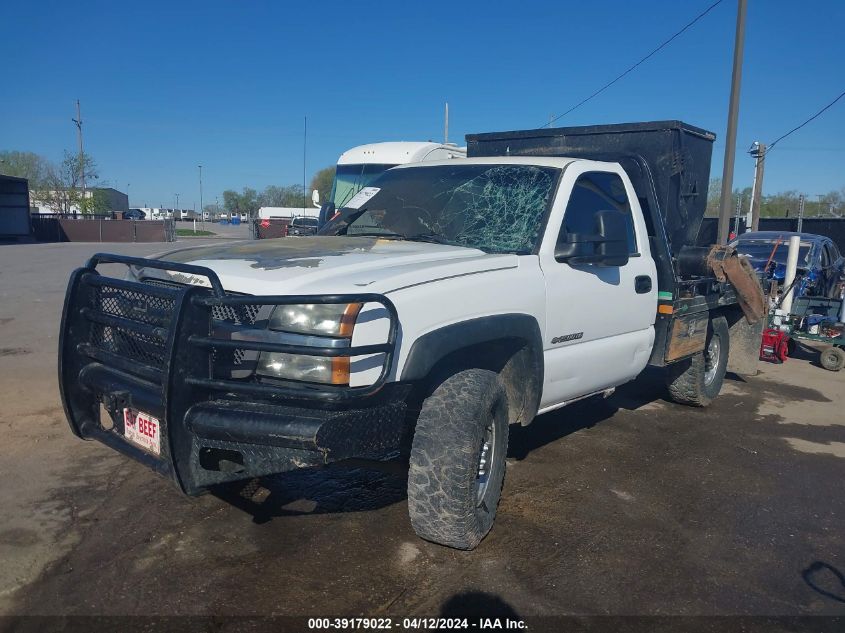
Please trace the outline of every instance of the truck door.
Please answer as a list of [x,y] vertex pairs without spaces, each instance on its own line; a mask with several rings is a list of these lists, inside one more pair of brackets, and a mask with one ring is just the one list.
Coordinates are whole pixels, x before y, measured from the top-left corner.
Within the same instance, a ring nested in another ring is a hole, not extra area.
[[[578,161],[569,165],[563,175],[558,195],[539,254],[546,285],[546,331],[544,335],[545,372],[542,408],[551,408],[572,399],[624,383],[638,375],[647,364],[654,341],[654,326],[657,303],[656,266],[651,256],[646,227],[637,199],[627,177],[621,167],[586,161]],[[568,233],[595,233],[595,213],[608,210],[620,211],[628,215],[629,261],[623,266],[577,265],[558,262],[554,254],[557,241],[566,239]]]

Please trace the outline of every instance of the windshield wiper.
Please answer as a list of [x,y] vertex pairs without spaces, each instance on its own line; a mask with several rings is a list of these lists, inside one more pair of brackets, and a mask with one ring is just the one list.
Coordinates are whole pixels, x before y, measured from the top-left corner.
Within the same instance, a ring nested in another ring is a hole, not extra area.
[[357,236],[370,237],[377,237],[397,240],[422,242],[451,245],[454,245],[455,243],[440,235],[435,233],[423,233],[411,235],[410,236],[394,232],[362,232],[348,233],[345,235],[353,237]]
[[389,239],[403,240],[407,239],[405,235],[399,233],[389,232],[362,232],[348,233],[347,231],[346,236],[349,237],[379,237]]
[[443,236],[436,233],[421,233],[408,236],[404,236],[407,241],[414,241],[425,242],[449,245],[455,245],[456,243],[449,240]]

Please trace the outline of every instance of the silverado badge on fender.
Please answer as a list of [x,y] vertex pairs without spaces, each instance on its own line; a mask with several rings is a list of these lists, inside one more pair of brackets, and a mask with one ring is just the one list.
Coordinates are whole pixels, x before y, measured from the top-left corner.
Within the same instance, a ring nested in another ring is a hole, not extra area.
[[551,342],[552,344],[556,344],[569,341],[581,339],[583,336],[583,332],[574,333],[568,334],[553,338]]

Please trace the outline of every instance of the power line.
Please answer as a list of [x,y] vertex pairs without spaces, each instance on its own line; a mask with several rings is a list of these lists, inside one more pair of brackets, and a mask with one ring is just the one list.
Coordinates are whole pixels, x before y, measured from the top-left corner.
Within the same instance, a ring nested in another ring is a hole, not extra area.
[[[769,153],[779,141],[783,140],[815,119],[838,102],[841,98],[845,97],[845,90],[834,99],[813,115],[797,126],[779,137],[773,142],[767,146],[765,150],[760,157],[759,161],[764,163]],[[752,149],[749,153],[754,151],[752,145]]]
[[553,118],[545,124],[541,126],[541,129],[549,126],[561,118],[567,115],[603,92],[635,69],[657,53],[682,34],[710,12],[717,6],[723,2],[723,0],[718,0],[709,6],[702,12],[673,35],[637,62],[615,78],[562,114]]
[[845,90],[832,101],[823,107],[823,108],[807,119],[802,123],[776,139],[776,140],[768,145],[767,152],[771,151],[778,142],[786,138],[812,121],[834,105],[836,103],[845,96]]

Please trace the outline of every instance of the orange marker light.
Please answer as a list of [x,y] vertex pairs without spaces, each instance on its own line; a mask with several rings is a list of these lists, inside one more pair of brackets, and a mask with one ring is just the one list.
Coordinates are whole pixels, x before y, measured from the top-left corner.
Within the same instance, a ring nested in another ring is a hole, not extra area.
[[342,337],[351,337],[354,329],[355,322],[363,304],[359,303],[351,303],[346,307],[340,320],[339,335]]
[[673,306],[671,305],[667,305],[663,304],[665,305],[659,305],[658,308],[658,313],[663,314],[673,314],[674,310]]
[[349,385],[350,369],[350,357],[334,357],[332,360],[332,376],[331,383],[337,385]]

